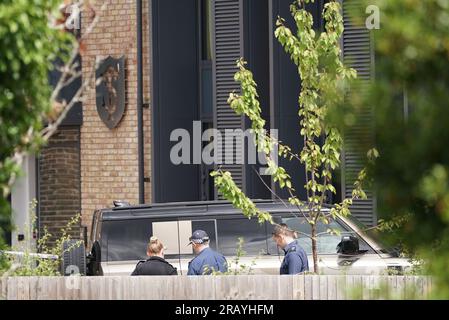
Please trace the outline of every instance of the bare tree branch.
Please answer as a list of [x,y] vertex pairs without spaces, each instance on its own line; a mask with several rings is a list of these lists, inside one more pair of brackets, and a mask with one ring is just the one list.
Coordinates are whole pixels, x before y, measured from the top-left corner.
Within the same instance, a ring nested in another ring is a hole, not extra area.
[[81,97],[87,92],[92,82],[92,79],[95,79],[94,75],[96,70],[98,66],[98,62],[96,62],[94,69],[92,73],[88,78],[82,85],[68,104],[64,108],[57,120],[50,124],[44,129],[41,132],[42,138],[43,136],[44,141],[48,141],[52,135],[56,132],[59,126],[63,121],[66,116],[72,107],[77,103],[83,101]]
[[[288,208],[288,206],[282,198],[276,194],[272,188],[267,185],[265,181],[264,181],[259,173],[253,166],[252,168],[253,170],[257,175],[266,188],[278,199],[280,200],[283,205],[287,208]],[[293,211],[290,211],[296,218],[297,216]]]
[[[74,45],[67,63],[61,69],[63,72],[50,97],[50,102],[53,107],[57,103],[57,99],[60,94],[62,89],[73,81],[83,73],[81,72],[72,72],[79,66],[75,61],[80,51],[80,44],[86,37],[90,35],[108,6],[110,1],[105,1],[100,8],[100,13],[95,15],[94,19],[88,26],[85,31],[78,40],[74,42]],[[70,110],[72,106],[79,102],[83,101],[81,98],[92,83],[92,78],[95,78],[95,72],[98,63],[96,63],[94,69],[87,77],[88,80],[82,85],[70,102],[63,104],[63,108],[58,115],[56,120],[48,124],[47,128],[43,129],[40,133],[44,141],[48,141],[52,135],[56,132],[58,127],[62,122]],[[17,149],[12,158],[13,162],[20,166],[22,165],[25,156],[27,152],[21,149]],[[10,192],[10,188],[15,182],[17,178],[15,174],[12,174],[8,181],[8,188],[3,189],[5,198]],[[30,140],[35,133],[31,127],[23,138],[24,139]],[[83,5],[86,2],[83,0],[74,3],[79,6]]]

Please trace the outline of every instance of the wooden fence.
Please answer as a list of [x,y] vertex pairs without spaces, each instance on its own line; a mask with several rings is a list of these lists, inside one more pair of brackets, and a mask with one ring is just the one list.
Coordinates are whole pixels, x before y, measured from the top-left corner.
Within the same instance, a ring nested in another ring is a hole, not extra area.
[[227,300],[231,299],[286,300],[295,299],[304,300],[387,299],[427,299],[431,290],[432,282],[430,277],[416,276],[336,276],[314,275],[280,276],[257,275],[247,276],[239,276],[208,276],[186,277],[173,276],[141,277],[81,277],[77,276],[65,277],[12,277],[0,280],[1,295],[0,299],[23,300],[95,300],[126,299],[189,300]]

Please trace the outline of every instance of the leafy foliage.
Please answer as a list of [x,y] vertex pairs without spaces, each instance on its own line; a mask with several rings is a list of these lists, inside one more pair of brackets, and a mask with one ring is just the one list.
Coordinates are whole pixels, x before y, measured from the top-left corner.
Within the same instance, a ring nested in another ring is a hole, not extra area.
[[[50,245],[49,242],[52,236],[45,227],[42,235],[37,241],[37,250],[34,252],[31,248],[33,247],[32,240],[28,240],[17,248],[12,249],[23,253],[23,256],[18,257],[14,255],[6,254],[9,267],[4,269],[7,274],[13,276],[56,276],[61,275],[60,270],[64,252],[68,252],[77,247],[83,245],[83,241],[78,241],[73,245],[65,249],[63,247],[65,241],[71,240],[70,232],[73,226],[76,226],[80,220],[80,214],[71,219],[61,231],[61,236],[56,240],[55,244]],[[30,212],[31,219],[30,224],[26,229],[26,239],[33,239],[32,235],[37,233],[36,226],[36,217],[35,212],[36,202],[31,203]]]
[[[330,214],[324,214],[322,208],[328,193],[337,193],[332,183],[332,172],[339,167],[343,141],[338,128],[325,120],[330,107],[343,102],[348,80],[356,79],[356,70],[345,67],[341,60],[340,39],[343,32],[343,23],[339,1],[331,1],[325,4],[323,12],[326,30],[318,34],[313,28],[313,18],[304,5],[314,0],[294,1],[290,8],[291,13],[296,23],[297,31],[296,35],[285,25],[283,18],[277,18],[275,36],[296,65],[301,81],[301,91],[298,98],[298,115],[301,128],[298,137],[304,139],[304,146],[299,155],[291,153],[291,148],[280,143],[266,134],[264,128],[265,122],[261,117],[261,112],[256,85],[251,72],[244,67],[246,63],[243,59],[237,60],[238,71],[233,78],[241,85],[241,94],[231,93],[227,102],[237,114],[244,114],[250,119],[258,150],[266,155],[268,167],[267,172],[281,189],[286,189],[290,195],[289,202],[302,212],[304,207],[309,211],[303,216],[311,226],[312,249],[314,261],[314,271],[318,272],[316,240],[316,225],[318,221],[327,224],[338,215],[350,215],[349,207],[354,199],[367,197],[361,187],[361,182],[367,174],[363,170],[359,175],[351,198],[347,198],[332,208]],[[273,222],[269,213],[258,210],[255,205],[234,183],[230,173],[219,170],[212,174],[215,178],[215,184],[222,195],[229,200],[248,217],[257,216],[260,222],[266,221]],[[279,148],[279,155],[292,161],[298,161],[305,166],[307,199],[305,204],[297,198],[290,176],[285,169],[277,165],[271,155],[276,144]],[[324,144],[318,144],[319,138],[323,138]]]
[[424,277],[422,277],[421,281],[413,283],[413,277],[410,277],[406,280],[402,282],[402,285],[397,285],[389,282],[386,277],[382,277],[373,284],[360,283],[347,287],[347,296],[349,300],[421,300],[429,298],[429,285],[424,281]]
[[[381,155],[374,165],[369,166],[368,175],[374,179],[374,188],[378,201],[378,216],[386,223],[396,227],[394,231],[387,233],[393,242],[401,241],[409,251],[419,255],[427,260],[427,270],[437,277],[437,297],[449,298],[449,190],[449,150],[446,144],[449,140],[449,115],[447,105],[449,98],[449,40],[449,0],[410,0],[406,1],[394,0],[376,0],[368,3],[378,6],[381,14],[380,29],[373,31],[374,37],[376,64],[376,79],[363,95],[354,90],[347,100],[351,102],[344,113],[341,107],[333,112],[336,119],[348,129],[352,124],[346,119],[357,118],[364,106],[373,106],[375,111],[375,134],[376,146]],[[364,16],[362,12],[354,13],[354,19]],[[361,141],[360,145],[365,148],[370,148]]]
[[[63,30],[51,26],[50,18],[61,16],[57,10],[61,0],[37,0],[31,2],[27,0],[2,0],[0,4],[0,137],[0,214],[1,224],[10,227],[10,210],[7,198],[10,192],[11,178],[20,173],[20,165],[14,158],[16,154],[25,151],[35,151],[43,143],[39,132],[47,115],[53,111],[50,102],[51,90],[48,80],[48,74],[52,67],[52,63],[56,58],[67,59],[61,52],[67,52],[72,40],[71,35]],[[0,247],[4,240],[0,237]]]

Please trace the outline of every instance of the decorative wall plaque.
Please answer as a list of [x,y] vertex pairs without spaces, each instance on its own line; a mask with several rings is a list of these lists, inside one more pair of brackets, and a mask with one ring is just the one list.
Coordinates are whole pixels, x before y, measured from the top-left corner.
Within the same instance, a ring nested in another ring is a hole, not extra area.
[[124,114],[125,110],[125,72],[124,68],[125,64],[125,57],[123,56],[118,59],[115,59],[110,56],[109,57],[101,61],[96,72],[96,103],[98,114],[102,120],[109,129],[113,129],[118,125]]

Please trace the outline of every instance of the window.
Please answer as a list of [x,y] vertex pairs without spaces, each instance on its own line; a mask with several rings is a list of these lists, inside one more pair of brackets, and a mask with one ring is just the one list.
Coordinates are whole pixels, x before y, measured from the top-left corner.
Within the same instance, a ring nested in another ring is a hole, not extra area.
[[[201,165],[201,200],[205,201],[208,200],[215,200],[215,193],[214,178],[210,176],[211,172],[215,169],[213,164],[208,164],[203,161]],[[206,141],[202,141],[202,150],[212,158],[214,157],[214,153],[215,151],[213,147],[213,142],[214,138],[213,135],[209,135],[208,140]],[[202,134],[205,135],[206,131],[213,128],[213,122],[202,121]],[[210,131],[206,132],[210,133]]]
[[294,217],[292,218],[282,218],[282,223],[286,223],[289,227],[291,229],[299,232],[298,237],[298,242],[300,246],[304,249],[307,254],[312,254],[312,248],[311,239],[304,234],[310,235],[311,231],[310,230],[310,226],[307,222],[303,217]]
[[[318,249],[318,254],[336,254],[337,250],[336,249],[341,240],[341,235],[348,234],[347,230],[345,229],[339,224],[335,221],[331,221],[328,225],[322,223],[318,223],[317,228],[317,233],[319,234],[317,243]],[[334,234],[330,234],[326,232],[328,229],[337,230],[342,234],[340,235]]]
[[158,237],[161,240],[165,247],[164,253],[166,257],[171,257],[176,256],[180,254],[192,254],[192,249],[186,245],[182,245],[188,242],[188,238],[192,235],[192,226],[190,221],[171,221],[156,221],[152,223],[153,235]]
[[130,220],[103,221],[103,234],[106,234],[107,248],[107,261],[115,261],[138,260],[146,259],[146,250],[149,239],[152,234],[152,221],[148,219],[134,219]]
[[201,15],[200,19],[201,29],[201,56],[203,61],[208,61],[212,60],[211,36],[211,0],[201,0]]
[[[203,131],[213,128],[213,120],[214,116],[213,103],[213,80],[212,61],[213,57],[212,50],[212,0],[199,0],[198,22],[199,38],[199,88],[200,98],[199,113]],[[214,170],[214,166],[203,162],[200,167],[200,180],[201,200],[215,200],[215,190],[213,180],[210,176],[210,172]],[[203,150],[208,144],[212,141],[203,141]]]
[[217,220],[218,240],[219,251],[226,256],[235,256],[238,248],[238,238],[241,237],[244,239],[243,249],[247,255],[259,255],[267,252],[267,237],[265,224],[260,225],[256,219],[250,219],[243,218],[239,219],[225,219]]
[[205,62],[203,61],[201,65],[201,69],[200,73],[201,77],[201,119],[205,122],[205,126],[211,125],[213,120],[213,99],[212,76],[212,64],[209,62]]
[[[371,247],[354,232],[349,230],[338,222],[334,220],[328,224],[318,223],[317,226],[317,235],[318,233],[317,248],[318,254],[337,254],[336,246],[340,243],[342,235],[355,235],[359,240],[359,249],[362,251],[366,251],[370,253],[374,252]],[[312,255],[312,244],[311,240],[307,235],[311,235],[311,227],[307,222],[304,217],[275,217],[274,219],[276,223],[286,223],[291,229],[299,232],[299,236],[297,240],[299,244],[305,251],[308,255]],[[268,249],[270,254],[276,254],[277,249],[274,241],[270,241]],[[326,232],[328,229],[337,230],[341,233],[340,235],[334,234],[330,234]]]
[[165,252],[165,258],[170,259],[188,256],[193,256],[193,250],[191,246],[188,246],[189,238],[194,230],[201,229],[208,233],[210,240],[210,247],[216,251],[217,248],[215,220],[198,220],[194,221],[188,220],[179,221],[175,220],[153,219],[127,219],[129,220],[104,221],[102,226],[104,238],[103,241],[106,241],[107,260],[103,258],[103,261],[118,261],[141,260],[147,259],[146,251],[149,239],[153,235],[158,237],[166,247]]
[[153,230],[155,225],[159,225],[166,224],[165,228],[159,232],[154,231],[154,234],[158,236],[167,248],[165,254],[165,258],[169,259],[188,258],[193,258],[194,253],[192,246],[188,245],[190,237],[195,230],[204,230],[209,236],[209,247],[216,251],[216,231],[215,220],[179,220],[181,221],[159,222],[153,223]]
[[[0,236],[3,236],[3,239],[5,239],[7,245],[11,246],[12,242],[11,233],[11,227],[8,219],[4,218],[4,216],[0,216]],[[11,194],[10,194],[7,199],[8,209],[10,212],[11,208]]]

